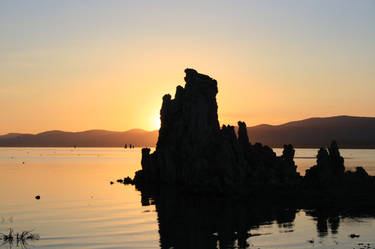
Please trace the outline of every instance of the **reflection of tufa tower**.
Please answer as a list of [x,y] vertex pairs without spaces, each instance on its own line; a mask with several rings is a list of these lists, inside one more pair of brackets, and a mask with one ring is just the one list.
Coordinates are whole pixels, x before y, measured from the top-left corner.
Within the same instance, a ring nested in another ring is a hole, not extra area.
[[142,190],[143,205],[150,205],[150,198],[154,200],[158,217],[160,240],[160,246],[162,249],[177,248],[183,249],[194,248],[222,248],[248,248],[252,236],[261,236],[257,230],[260,225],[265,224],[277,223],[280,232],[287,232],[293,230],[294,226],[294,222],[297,210],[290,207],[290,203],[270,202],[258,202],[242,200],[233,201],[231,198],[222,198],[191,196],[183,196],[177,191],[169,189],[163,189],[158,196],[148,195]]

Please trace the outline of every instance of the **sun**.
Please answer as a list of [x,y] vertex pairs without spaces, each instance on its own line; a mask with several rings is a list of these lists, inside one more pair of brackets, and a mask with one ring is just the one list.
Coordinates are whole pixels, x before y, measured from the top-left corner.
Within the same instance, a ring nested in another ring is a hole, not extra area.
[[155,114],[152,118],[152,129],[157,130],[160,128],[160,114],[159,113]]

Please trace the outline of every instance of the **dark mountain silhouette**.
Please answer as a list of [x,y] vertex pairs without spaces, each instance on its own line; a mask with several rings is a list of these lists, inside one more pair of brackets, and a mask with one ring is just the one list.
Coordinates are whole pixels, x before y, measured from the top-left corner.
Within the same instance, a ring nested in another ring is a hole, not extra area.
[[126,144],[133,144],[137,146],[153,146],[157,138],[157,131],[147,131],[139,129],[133,129],[125,132],[117,132],[102,130],[92,130],[80,132],[68,132],[53,130],[55,131],[49,131],[33,135],[31,134],[21,134],[13,133],[1,136],[0,137],[0,146],[21,147],[71,147],[75,146],[82,147],[122,147]]
[[[371,117],[335,116],[336,117],[315,118],[311,118],[299,121],[295,121],[280,125],[271,125],[263,124],[247,128],[249,138],[252,143],[260,142],[271,147],[283,147],[283,144],[292,144],[296,147],[317,148],[323,145],[329,144],[331,140],[339,141],[341,148],[375,148],[375,118]],[[33,135],[29,134],[11,133],[0,136],[0,146],[13,146],[17,147],[26,146],[36,147],[40,146],[51,147],[69,147],[74,145],[84,147],[123,147],[125,143],[130,143],[139,146],[155,146],[158,136],[158,131],[147,131],[140,129],[133,129],[125,132],[117,132],[102,130],[93,130],[77,132],[49,131]]]
[[316,118],[312,118],[299,121],[290,122],[285,124],[272,126],[273,125],[265,125],[265,124],[247,128],[247,129],[251,143],[260,142],[271,147],[281,147],[285,144],[292,144],[296,147],[317,148],[323,145],[329,144],[331,140],[335,140],[339,142],[341,148],[375,148],[375,118],[373,117],[334,116],[336,117]]

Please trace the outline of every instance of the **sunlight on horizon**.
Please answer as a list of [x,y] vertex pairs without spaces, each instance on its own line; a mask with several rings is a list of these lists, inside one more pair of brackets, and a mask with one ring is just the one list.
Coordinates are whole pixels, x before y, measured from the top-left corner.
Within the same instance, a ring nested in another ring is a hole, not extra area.
[[153,127],[152,125],[152,130],[159,130],[161,123],[160,116],[159,114],[155,114],[153,117],[152,123]]
[[168,93],[173,96],[177,85],[184,85],[184,68],[192,68],[217,80],[219,92],[217,96],[219,118],[221,123],[235,125],[239,119],[251,126],[265,123],[273,125],[314,117],[324,117],[341,115],[362,116],[375,116],[374,80],[375,52],[374,5],[372,1],[351,2],[333,1],[328,2],[314,1],[301,3],[297,1],[285,1],[281,3],[262,1],[214,2],[181,3],[145,1],[97,1],[89,9],[84,1],[36,1],[0,1],[0,8],[0,100],[0,135],[11,132],[36,133],[51,130],[79,131],[94,129],[102,129],[120,131],[136,128],[145,129],[156,129],[161,125],[155,115],[159,113],[163,95]]

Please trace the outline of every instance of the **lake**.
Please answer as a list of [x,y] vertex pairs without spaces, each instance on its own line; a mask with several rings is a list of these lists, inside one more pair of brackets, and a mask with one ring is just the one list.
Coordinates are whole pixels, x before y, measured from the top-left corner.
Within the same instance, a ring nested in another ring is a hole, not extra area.
[[[156,205],[132,186],[115,183],[117,179],[129,176],[133,177],[136,170],[140,169],[141,152],[139,148],[125,150],[121,148],[0,148],[0,233],[5,233],[12,227],[16,232],[31,230],[40,236],[39,240],[29,241],[26,247],[35,248],[187,248],[357,248],[375,248],[375,220],[372,214],[327,208],[315,210],[305,210],[282,206],[264,206],[253,203],[234,203],[227,200],[184,198],[172,193],[166,193]],[[375,175],[375,150],[360,150],[341,150],[347,167],[363,166],[371,175]],[[303,175],[306,168],[314,165],[317,149],[296,149],[296,161],[298,171]],[[12,244],[0,242],[0,248],[17,248],[16,242]],[[280,156],[282,149],[275,149],[276,153]],[[351,239],[350,234],[361,235]],[[35,199],[36,194],[41,196],[40,200]],[[112,186],[109,181],[115,181]]]

